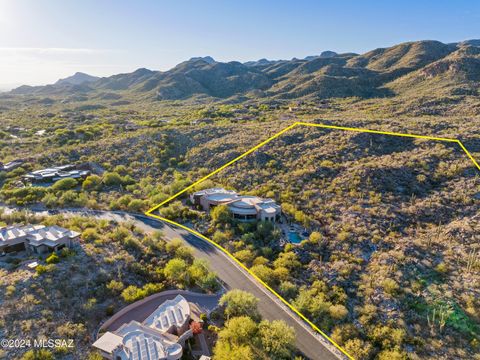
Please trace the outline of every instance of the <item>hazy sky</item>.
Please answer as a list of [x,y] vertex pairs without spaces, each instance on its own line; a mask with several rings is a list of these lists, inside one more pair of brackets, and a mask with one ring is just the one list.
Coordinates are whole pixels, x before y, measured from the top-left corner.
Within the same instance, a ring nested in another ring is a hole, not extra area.
[[324,50],[333,50],[339,52],[363,52],[378,47],[384,47],[406,41],[425,39],[433,39],[448,42],[480,37],[480,2],[472,0],[431,0],[371,1],[365,0],[339,1],[225,0],[221,1],[197,0],[185,1],[135,0],[0,0],[0,88],[6,85],[50,83],[79,71],[101,76],[122,72],[129,72],[141,67],[163,71],[190,57],[209,55],[220,61],[238,60],[244,61],[262,58],[285,59],[317,54]]

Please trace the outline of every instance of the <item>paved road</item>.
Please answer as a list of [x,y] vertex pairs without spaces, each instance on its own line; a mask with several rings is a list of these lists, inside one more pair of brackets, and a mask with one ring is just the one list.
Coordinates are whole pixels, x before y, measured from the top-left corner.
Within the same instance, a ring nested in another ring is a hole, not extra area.
[[296,346],[307,357],[313,360],[334,360],[340,358],[330,351],[331,345],[326,344],[326,340],[313,332],[309,326],[283,304],[276,299],[260,284],[243,270],[221,251],[209,243],[193,235],[186,230],[174,228],[161,221],[141,215],[134,215],[118,212],[83,210],[71,209],[73,210],[57,210],[52,213],[73,213],[120,221],[133,221],[136,226],[147,232],[161,230],[165,235],[167,240],[175,238],[181,239],[193,247],[195,257],[202,258],[208,260],[211,268],[225,284],[226,289],[237,288],[250,292],[260,299],[258,307],[262,316],[269,320],[281,319],[296,330]]

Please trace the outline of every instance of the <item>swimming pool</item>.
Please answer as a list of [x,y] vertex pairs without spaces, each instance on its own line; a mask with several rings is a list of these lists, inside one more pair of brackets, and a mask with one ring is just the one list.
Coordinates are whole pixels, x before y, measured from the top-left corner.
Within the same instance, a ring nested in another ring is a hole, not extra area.
[[293,231],[289,231],[288,234],[288,238],[291,243],[297,244],[301,243],[302,240],[298,233]]

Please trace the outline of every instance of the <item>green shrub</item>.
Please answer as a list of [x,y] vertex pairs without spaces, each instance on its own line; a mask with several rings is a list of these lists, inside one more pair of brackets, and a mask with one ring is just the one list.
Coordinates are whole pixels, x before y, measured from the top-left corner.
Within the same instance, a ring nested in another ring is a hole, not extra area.
[[67,190],[75,188],[78,184],[76,180],[72,178],[65,178],[60,180],[59,180],[52,185],[52,189],[55,191],[60,191]]
[[53,272],[56,268],[55,264],[50,264],[45,266],[43,265],[38,265],[36,268],[36,273],[39,275],[45,274],[46,273]]
[[113,293],[120,293],[124,288],[124,284],[120,281],[112,280],[106,285],[107,289],[111,291]]
[[46,263],[49,264],[55,264],[59,262],[60,260],[60,259],[56,253],[52,253],[48,258],[47,256]]
[[41,350],[30,350],[25,353],[21,358],[21,360],[54,360],[54,355],[49,350],[43,349],[39,349]]

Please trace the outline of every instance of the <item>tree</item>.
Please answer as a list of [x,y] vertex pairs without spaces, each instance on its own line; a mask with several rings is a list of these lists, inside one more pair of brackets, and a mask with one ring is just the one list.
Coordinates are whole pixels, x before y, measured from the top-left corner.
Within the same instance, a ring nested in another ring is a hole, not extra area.
[[386,278],[382,283],[382,285],[386,293],[387,293],[390,295],[394,295],[398,292],[399,288],[399,287],[398,283],[394,280],[390,278]]
[[378,354],[378,360],[403,360],[407,359],[407,357],[405,353],[399,350],[384,350]]
[[369,338],[373,341],[374,344],[377,344],[383,348],[392,348],[396,346],[401,347],[406,336],[406,331],[402,328],[392,328],[386,325],[378,325],[370,329],[368,334]]
[[139,300],[143,298],[144,296],[142,289],[137,287],[133,285],[129,286],[123,290],[121,295],[125,302],[131,303]]
[[148,283],[141,288],[132,285],[123,290],[121,295],[124,300],[129,303],[137,301],[155,293],[159,292],[164,289],[162,284]]
[[59,262],[60,260],[57,254],[56,253],[52,253],[49,257],[46,258],[46,263],[49,264],[55,264]]
[[242,316],[238,317],[235,317],[227,321],[224,328],[219,332],[218,336],[219,338],[215,346],[214,351],[215,359],[227,360],[236,359],[240,360],[247,359],[254,359],[254,353],[251,344],[252,344],[257,332],[257,324],[252,319],[247,316]]
[[293,328],[289,326],[282,320],[275,320],[271,322],[265,320],[260,323],[258,330],[263,350],[268,354],[270,359],[291,359],[293,356],[292,352],[294,348],[295,340],[295,332]]
[[214,351],[214,358],[218,360],[252,360],[256,359],[256,358],[251,347],[247,345],[237,346],[229,344],[228,342],[218,341],[215,346]]
[[209,270],[208,262],[203,259],[195,259],[193,263],[188,270],[190,279],[193,282],[203,289],[207,289],[214,290],[217,284],[215,274]]
[[238,289],[235,289],[228,292],[222,296],[219,303],[221,306],[225,306],[225,314],[228,319],[232,317],[243,316],[248,316],[253,319],[256,320],[260,319],[260,315],[258,311],[257,306],[259,300],[252,294]]
[[106,288],[112,292],[112,293],[117,294],[121,292],[124,288],[124,284],[120,281],[112,280],[107,284]]
[[186,280],[187,276],[187,266],[186,262],[182,259],[174,258],[169,261],[166,265],[164,269],[164,273],[166,277],[169,281],[183,284]]
[[54,357],[52,353],[48,350],[44,349],[39,349],[41,350],[30,350],[25,353],[22,357],[21,360],[54,360]]
[[236,345],[241,345],[250,343],[256,337],[257,329],[257,324],[250,317],[246,316],[240,316],[238,317],[234,317],[228,320],[225,326],[225,328],[220,331],[219,335],[219,339],[223,341],[227,341],[231,344]]
[[143,200],[139,199],[132,199],[128,205],[128,210],[134,212],[140,212],[145,206],[145,204]]
[[101,355],[97,352],[93,352],[89,354],[88,359],[89,360],[102,360],[104,359],[102,355]]
[[215,224],[224,225],[230,223],[231,219],[231,215],[230,211],[226,205],[218,205],[211,210],[210,215],[212,219]]
[[212,238],[213,241],[218,244],[222,244],[228,241],[229,239],[229,237],[224,232],[217,230],[214,234]]
[[252,263],[255,258],[255,254],[250,250],[249,249],[246,249],[235,252],[233,255],[236,258],[244,264],[245,264],[248,266]]
[[48,208],[52,208],[56,206],[58,202],[58,199],[56,195],[52,193],[47,193],[42,199],[42,203]]
[[[177,249],[182,246],[184,246],[184,242],[180,239],[178,238],[174,238],[166,244],[166,249],[170,254],[174,254]],[[163,235],[164,234],[160,235],[163,236]]]
[[328,290],[323,282],[316,281],[309,287],[302,287],[300,290],[298,295],[293,304],[302,313],[310,315],[314,322],[318,322],[325,330],[331,326],[331,321],[329,309],[332,303],[326,299],[326,295],[325,294]]
[[254,265],[250,270],[263,281],[270,285],[272,285],[275,283],[276,279],[275,273],[272,269],[265,265]]
[[309,237],[309,241],[313,244],[318,245],[322,239],[322,235],[318,232],[315,232],[315,231],[311,233]]
[[100,236],[95,228],[86,228],[82,233],[82,235],[81,236],[84,241],[88,242],[92,242],[100,238]]
[[356,359],[363,360],[370,359],[373,349],[371,344],[357,338],[351,339],[345,342],[344,349],[348,353]]
[[214,350],[215,359],[240,359],[241,355],[248,359],[253,359],[253,353],[257,358],[266,359],[292,359],[295,340],[295,331],[283,321],[276,321],[270,322],[265,320],[257,325],[254,320],[247,316],[240,316],[238,317],[233,317],[227,321],[224,328],[218,334],[218,340]]
[[113,186],[122,184],[122,179],[120,175],[118,173],[114,172],[106,172],[103,177],[103,183],[108,186]]
[[334,305],[330,306],[329,311],[332,318],[336,320],[341,320],[345,318],[348,314],[348,311],[346,307],[340,304],[336,304],[338,305]]
[[297,286],[293,283],[289,281],[282,281],[279,286],[279,290],[280,292],[285,298],[290,299],[294,298],[297,294],[298,288],[297,290]]
[[301,267],[301,263],[298,261],[298,257],[297,256],[294,252],[290,251],[291,252],[286,252],[280,253],[278,258],[274,261],[274,264],[275,268],[284,267],[291,271]]
[[60,180],[59,180],[52,185],[52,189],[55,191],[60,191],[67,190],[75,188],[78,184],[76,180],[72,178],[65,178]]
[[82,185],[82,189],[86,191],[90,191],[99,190],[101,189],[102,178],[97,175],[90,175],[83,181]]
[[256,233],[257,237],[263,240],[262,243],[264,244],[268,243],[268,241],[270,238],[274,229],[274,225],[270,222],[262,221],[257,223]]
[[175,257],[183,259],[186,261],[190,262],[193,260],[194,256],[194,250],[190,246],[180,245],[175,251]]

